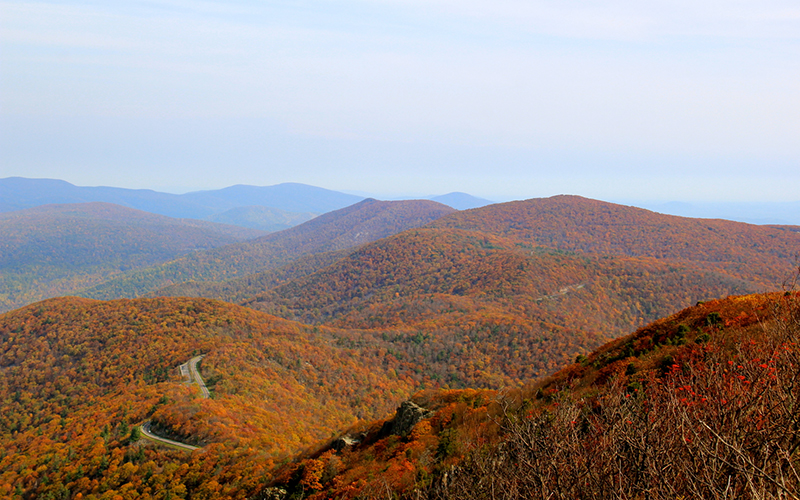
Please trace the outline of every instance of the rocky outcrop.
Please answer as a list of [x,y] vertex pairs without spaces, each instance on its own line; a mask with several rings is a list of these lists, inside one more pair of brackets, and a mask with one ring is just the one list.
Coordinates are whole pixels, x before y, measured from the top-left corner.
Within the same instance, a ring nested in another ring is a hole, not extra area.
[[360,443],[363,440],[364,436],[363,434],[358,436],[345,435],[338,438],[331,444],[332,448],[339,452],[346,448],[354,446]]
[[394,419],[386,423],[381,433],[402,436],[407,436],[416,424],[422,420],[431,416],[433,412],[427,409],[422,407],[411,401],[406,401],[401,404],[397,411]]

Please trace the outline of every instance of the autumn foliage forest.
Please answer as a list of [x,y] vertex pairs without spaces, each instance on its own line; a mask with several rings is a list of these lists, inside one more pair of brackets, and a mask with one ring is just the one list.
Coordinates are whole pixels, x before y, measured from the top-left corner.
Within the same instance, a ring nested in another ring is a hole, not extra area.
[[393,201],[382,201],[367,199],[351,206],[325,214],[295,227],[250,240],[213,249],[203,252],[195,252],[154,266],[140,268],[135,271],[82,291],[82,295],[100,299],[140,296],[167,286],[188,281],[217,281],[237,278],[286,265],[303,256],[351,248],[415,227],[424,225],[455,211],[450,207],[427,200]]
[[349,435],[359,436],[361,442],[339,449],[336,440],[280,468],[264,497],[277,491],[309,498],[427,498],[431,499],[558,498],[796,498],[800,480],[800,417],[795,410],[800,402],[800,293],[743,296],[704,303],[652,324],[607,345],[547,378],[518,389],[498,392],[469,390],[420,392],[411,399],[427,410],[408,433],[391,432],[400,416],[370,426],[351,429]]
[[[4,315],[0,321],[4,341],[0,345],[0,398],[3,402],[0,429],[3,439],[0,449],[0,493],[35,498],[65,494],[120,494],[125,498],[162,497],[168,493],[157,489],[158,481],[173,482],[178,491],[200,491],[215,481],[239,498],[259,485],[273,462],[364,419],[380,418],[421,383],[423,376],[376,350],[358,350],[338,345],[350,335],[305,327],[237,306],[200,299],[145,299],[102,302],[84,299],[53,299]],[[185,452],[173,452],[130,442],[131,429],[149,419],[168,428],[184,441],[207,446],[187,469]],[[196,391],[181,383],[175,368],[197,353],[207,353],[200,368],[214,396],[209,400],[200,399]]]
[[[32,304],[0,315],[0,498],[188,498],[672,498],[796,498],[800,422],[793,411],[798,401],[798,298],[792,286],[800,237],[799,228],[754,226],[726,221],[683,219],[576,197],[556,197],[455,212],[434,203],[366,201],[276,234],[198,252],[116,276],[89,291],[112,301],[62,296]],[[184,381],[177,367],[198,354],[205,354],[199,369],[212,395],[207,399]],[[176,449],[144,439],[139,426],[146,422],[162,436],[200,447],[196,452]]]

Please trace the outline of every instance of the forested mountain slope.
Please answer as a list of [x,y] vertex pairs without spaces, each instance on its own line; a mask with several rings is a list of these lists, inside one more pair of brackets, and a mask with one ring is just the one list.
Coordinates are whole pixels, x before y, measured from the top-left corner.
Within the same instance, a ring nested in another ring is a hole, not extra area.
[[[478,353],[515,336],[501,330],[462,336],[460,350],[431,352],[436,331],[392,329],[365,331],[304,326],[246,308],[211,300],[171,298],[102,301],[74,298],[51,299],[0,316],[0,494],[20,498],[124,497],[253,498],[271,481],[300,496],[373,497],[387,493],[444,498],[491,498],[491,491],[505,491],[509,497],[528,498],[537,491],[575,497],[579,486],[602,496],[617,491],[628,498],[648,489],[658,498],[684,495],[704,497],[727,484],[746,497],[748,479],[757,492],[776,492],[774,478],[790,491],[796,483],[791,453],[762,454],[765,449],[789,450],[799,442],[794,409],[800,401],[797,294],[791,293],[741,297],[706,302],[654,323],[583,357],[553,376],[520,389],[501,389],[507,379],[526,384],[528,358],[536,355],[536,347],[504,353],[504,367]],[[196,452],[173,451],[139,441],[135,425],[148,420],[178,439],[203,447]],[[200,370],[212,392],[211,400],[199,398],[196,388],[184,385],[174,368],[198,353],[206,354]],[[456,364],[462,369],[461,382],[483,381],[486,390],[437,390]],[[316,449],[274,474],[269,470],[285,456],[312,445]],[[736,446],[713,452],[717,437],[703,426],[688,427],[689,422],[705,422]],[[391,421],[379,420],[414,391],[428,388],[411,399],[422,409],[409,404]],[[747,460],[769,467],[769,475],[752,473]],[[679,487],[660,496],[652,489],[668,484]],[[665,460],[674,464],[669,481],[663,481]],[[344,438],[329,440],[337,429],[349,429]],[[735,464],[733,479],[727,479],[725,462]],[[703,482],[680,480],[710,474]],[[696,468],[698,455],[710,469]],[[555,475],[572,479],[553,482]],[[640,477],[626,474],[641,469]]]
[[298,226],[249,241],[203,252],[196,252],[168,263],[132,273],[81,293],[87,296],[97,298],[136,297],[169,285],[189,281],[216,281],[235,278],[279,267],[305,255],[347,249],[391,235],[407,229],[424,225],[444,215],[454,212],[452,208],[435,202],[423,200],[399,201],[388,202],[368,199],[346,208],[322,215]]
[[[442,340],[451,350],[431,352],[424,336],[399,330],[363,331],[304,326],[246,308],[206,299],[167,298],[103,301],[59,297],[0,315],[0,494],[30,498],[123,494],[144,498],[165,494],[158,485],[169,484],[170,494],[196,496],[226,494],[243,499],[270,478],[267,473],[272,464],[363,420],[380,418],[418,389],[477,383],[499,389],[506,380],[516,385],[530,376],[526,366],[498,365],[484,358],[479,338],[454,343]],[[203,447],[192,455],[139,443],[135,427],[145,421],[174,439]],[[183,384],[176,368],[196,354],[205,354],[200,369],[212,394],[211,399],[200,399],[196,389]]]
[[[542,375],[576,353],[576,348],[612,338],[701,300],[779,288],[782,280],[792,274],[794,249],[800,248],[800,236],[793,227],[776,228],[721,221],[690,220],[574,197],[557,198],[496,205],[448,215],[422,228],[414,229],[365,245],[337,261],[331,254],[267,273],[224,283],[179,285],[164,291],[171,294],[189,293],[231,300],[293,320],[349,328],[392,328],[429,335],[421,344],[430,352],[461,352],[455,339],[472,337],[487,363],[499,363],[524,351],[524,357],[526,375]],[[490,385],[473,377],[471,384],[483,387]],[[694,239],[697,233],[709,233],[706,238]],[[491,344],[495,352],[482,350]],[[539,244],[546,239],[553,247]]]
[[[476,232],[447,229],[420,228],[375,242],[316,272],[287,282],[245,304],[308,323],[322,323],[346,327],[375,328],[398,326],[427,329],[477,323],[517,323],[526,335],[547,335],[553,325],[573,331],[591,332],[610,338],[704,298],[753,291],[753,287],[745,281],[705,270],[703,266],[669,265],[652,258],[585,255],[519,245],[513,241]],[[454,308],[447,300],[435,305],[435,298],[449,297],[460,306]]]
[[[392,496],[439,498],[548,498],[722,497],[785,498],[800,484],[795,450],[800,447],[796,406],[800,404],[798,295],[793,292],[714,299],[734,293],[778,289],[796,268],[797,229],[675,218],[574,196],[490,206],[459,213],[432,202],[363,202],[279,233],[190,255],[93,289],[98,296],[149,293],[166,284],[170,293],[210,293],[251,306],[243,307],[208,299],[166,298],[102,301],[74,298],[51,299],[0,316],[0,496],[24,498],[207,498],[276,498],[266,484],[287,490],[293,498],[369,498]],[[144,421],[180,440],[203,447],[196,452],[172,451],[138,441],[135,426]],[[174,372],[178,364],[205,353],[201,369],[213,396],[204,400]],[[603,343],[699,301],[703,302],[643,327],[592,352]],[[402,400],[423,389],[395,417],[387,418]],[[302,454],[273,473],[271,467],[297,452]]]
[[[379,418],[417,387],[424,378],[409,366],[374,349],[358,349],[345,344],[359,345],[357,333],[305,327],[245,308],[202,299],[144,299],[104,302],[74,298],[53,299],[0,315],[0,497],[42,498],[109,497],[119,493],[126,498],[162,498],[166,495],[212,498],[227,494],[243,499],[263,481],[272,463],[364,418]],[[139,435],[132,429],[148,419],[180,440],[204,447],[191,455],[134,442]],[[200,399],[196,390],[182,383],[176,367],[198,354],[206,354],[200,369],[212,394],[211,399]]]
[[[800,228],[755,226],[727,221],[685,219],[577,197],[556,197],[495,205],[447,215],[418,230],[409,231],[369,245],[334,263],[331,255],[299,268],[284,269],[276,281],[273,274],[249,277],[226,283],[179,285],[164,291],[170,294],[189,293],[236,301],[302,321],[366,327],[420,322],[418,302],[423,295],[435,293],[469,298],[471,302],[492,303],[515,315],[529,303],[568,292],[569,298],[584,297],[571,314],[576,321],[592,317],[599,321],[583,325],[613,336],[704,298],[777,289],[792,272],[795,254],[800,248]],[[429,315],[443,312],[428,310]]]
[[516,391],[424,391],[399,408],[393,418],[359,426],[282,468],[260,498],[278,494],[286,498],[425,498],[429,499],[632,498],[794,498],[800,486],[799,429],[796,409],[800,399],[800,295],[793,293],[732,297],[704,303],[658,321],[601,348],[550,377]]
[[[452,387],[492,387],[546,374],[581,352],[703,299],[781,288],[780,278],[790,277],[793,267],[792,249],[800,247],[800,237],[793,227],[775,228],[720,221],[689,220],[573,197],[558,197],[492,206],[449,215],[430,224],[365,245],[340,258],[337,254],[314,255],[283,268],[222,283],[199,283],[176,285],[159,293],[203,295],[236,302],[292,320],[348,328],[399,330],[419,343],[421,357],[432,363],[439,357],[457,360],[451,369],[437,374]],[[537,231],[554,232],[557,227],[565,228],[561,241],[546,237],[556,248],[541,245]],[[489,370],[462,362],[463,357],[503,369]],[[476,222],[482,231],[451,228],[468,225],[463,220]],[[712,233],[707,239],[692,240],[693,230]],[[557,248],[572,245],[576,250]]]
[[199,297],[211,298],[239,304],[251,302],[254,297],[274,288],[281,284],[307,276],[335,263],[350,254],[350,249],[338,251],[315,253],[300,257],[288,264],[263,272],[223,281],[191,281],[174,284],[149,292],[146,296]]
[[0,213],[0,312],[43,298],[72,293],[134,269],[164,262],[192,251],[209,249],[260,236],[263,232],[239,227],[188,219],[174,219],[106,203],[86,203],[82,204],[48,205],[19,211]]
[[606,255],[645,256],[672,262],[704,263],[732,276],[746,279],[771,290],[788,276],[786,261],[791,262],[800,248],[800,227],[785,226],[781,228],[755,225],[716,219],[693,219],[660,214],[641,209],[573,196],[557,196],[548,198],[505,203],[457,213],[432,223],[431,227],[473,230],[507,238],[520,243],[563,250]]

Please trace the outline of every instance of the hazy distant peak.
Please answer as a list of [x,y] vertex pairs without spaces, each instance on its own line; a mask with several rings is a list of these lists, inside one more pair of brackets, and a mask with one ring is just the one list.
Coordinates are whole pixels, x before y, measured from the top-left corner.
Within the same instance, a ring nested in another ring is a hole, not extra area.
[[324,213],[342,208],[362,200],[364,198],[322,188],[298,183],[285,183],[271,186],[235,185],[218,190],[187,193],[181,198],[211,207],[218,211],[222,211],[241,206],[253,206],[257,205],[269,207],[291,212],[301,212]]
[[1,179],[0,180],[0,187],[10,186],[11,187],[39,187],[48,185],[61,187],[68,186],[75,187],[74,185],[64,180],[45,178],[29,178],[17,176],[13,176]]
[[486,206],[494,203],[495,202],[485,199],[476,197],[466,193],[460,192],[452,192],[447,194],[438,196],[430,197],[429,199],[449,206],[458,210],[464,210]]
[[206,219],[236,207],[249,206],[261,206],[299,213],[324,213],[348,206],[363,199],[362,197],[298,183],[288,183],[271,186],[236,185],[217,190],[197,191],[179,195],[159,192],[147,189],[134,189],[107,187],[85,187],[73,185],[65,181],[52,179],[34,179],[19,177],[0,179],[0,211],[13,211],[40,205],[89,202],[108,202],[172,217]]

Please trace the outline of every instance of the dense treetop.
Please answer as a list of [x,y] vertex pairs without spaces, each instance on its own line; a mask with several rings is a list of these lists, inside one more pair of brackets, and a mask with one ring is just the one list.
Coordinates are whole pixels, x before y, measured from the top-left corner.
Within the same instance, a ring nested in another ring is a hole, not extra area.
[[[142,299],[105,302],[70,298],[46,301],[0,316],[0,495],[12,494],[10,487],[19,484],[26,498],[43,498],[46,493],[65,490],[86,495],[121,491],[134,476],[131,492],[144,496],[159,494],[155,477],[169,475],[186,460],[184,456],[128,443],[130,429],[148,419],[181,440],[204,446],[203,460],[175,481],[197,491],[225,478],[227,489],[243,494],[264,478],[254,470],[266,471],[272,461],[310,445],[364,418],[377,418],[410,394],[424,380],[415,370],[392,357],[384,358],[378,349],[357,349],[358,341],[345,342],[353,333],[312,329],[245,308],[203,299]],[[196,391],[181,383],[176,368],[197,353],[204,353],[201,370],[213,393],[210,400],[199,399]],[[124,479],[115,477],[112,471],[125,465],[128,471]]]
[[800,484],[797,452],[800,442],[796,405],[800,403],[800,294],[790,293],[739,297],[707,302],[656,322],[580,358],[551,377],[515,391],[423,391],[412,398],[420,407],[412,429],[397,433],[398,421],[409,421],[401,407],[393,418],[352,428],[346,434],[351,444],[343,448],[339,438],[281,468],[265,493],[279,489],[303,498],[380,498],[388,491],[399,498],[630,498],[721,497],[732,494],[738,498],[792,498]]

